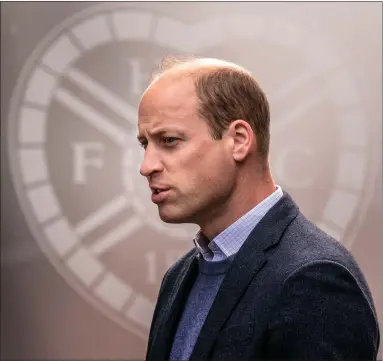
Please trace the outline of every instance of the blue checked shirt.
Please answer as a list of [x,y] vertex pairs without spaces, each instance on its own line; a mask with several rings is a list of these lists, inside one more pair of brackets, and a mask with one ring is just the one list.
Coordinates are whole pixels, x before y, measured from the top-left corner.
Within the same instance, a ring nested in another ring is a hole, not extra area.
[[257,205],[230,226],[218,235],[209,243],[205,236],[199,231],[194,239],[194,242],[197,249],[206,261],[213,261],[211,262],[221,261],[237,253],[253,229],[270,209],[276,204],[283,194],[281,187],[277,185],[275,190],[272,194]]

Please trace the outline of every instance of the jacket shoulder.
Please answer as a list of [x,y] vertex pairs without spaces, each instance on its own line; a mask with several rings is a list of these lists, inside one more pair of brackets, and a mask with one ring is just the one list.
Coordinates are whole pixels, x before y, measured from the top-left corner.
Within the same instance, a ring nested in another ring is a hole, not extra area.
[[339,241],[335,239],[323,231],[301,214],[299,214],[286,229],[274,254],[271,259],[281,264],[285,278],[311,264],[329,264],[336,265],[348,271],[366,295],[368,299],[372,298],[367,282],[357,262],[350,251]]

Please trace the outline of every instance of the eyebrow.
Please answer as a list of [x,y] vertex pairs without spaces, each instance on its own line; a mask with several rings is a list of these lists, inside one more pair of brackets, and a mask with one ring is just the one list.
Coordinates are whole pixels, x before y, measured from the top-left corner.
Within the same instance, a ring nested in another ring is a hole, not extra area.
[[[158,128],[160,129],[156,129],[149,134],[152,136],[157,136],[170,132],[175,132],[182,135],[186,133],[180,129],[176,128]],[[146,138],[146,137],[140,134],[138,134],[137,137],[138,141],[141,142],[147,139]]]

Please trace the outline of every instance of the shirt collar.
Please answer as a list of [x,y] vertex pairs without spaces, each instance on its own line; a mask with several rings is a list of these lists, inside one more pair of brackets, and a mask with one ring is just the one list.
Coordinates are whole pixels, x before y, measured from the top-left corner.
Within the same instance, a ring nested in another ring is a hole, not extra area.
[[193,241],[198,252],[206,261],[221,261],[237,253],[253,229],[270,209],[276,204],[283,194],[281,187],[277,185],[274,192],[260,203],[254,207],[230,226],[218,235],[209,243],[209,241],[200,230],[196,235]]

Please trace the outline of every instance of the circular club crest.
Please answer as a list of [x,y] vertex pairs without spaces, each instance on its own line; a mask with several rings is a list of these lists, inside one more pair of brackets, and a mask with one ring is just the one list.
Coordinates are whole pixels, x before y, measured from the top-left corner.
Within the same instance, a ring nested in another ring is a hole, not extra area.
[[16,191],[28,224],[38,244],[59,273],[86,299],[111,318],[137,335],[146,338],[152,317],[158,286],[165,271],[178,258],[193,246],[192,239],[198,229],[193,225],[167,225],[160,221],[156,206],[151,203],[147,183],[138,171],[143,151],[137,143],[137,103],[147,84],[149,73],[162,56],[169,53],[204,55],[235,61],[253,71],[269,94],[272,112],[272,139],[271,162],[277,183],[292,194],[305,214],[321,228],[349,247],[369,199],[366,182],[374,179],[371,175],[371,138],[355,86],[340,60],[315,36],[283,19],[265,14],[232,14],[229,23],[223,18],[212,18],[191,25],[144,10],[133,9],[128,5],[108,4],[81,12],[58,26],[34,51],[23,70],[12,99],[9,121],[9,141],[11,168]]

